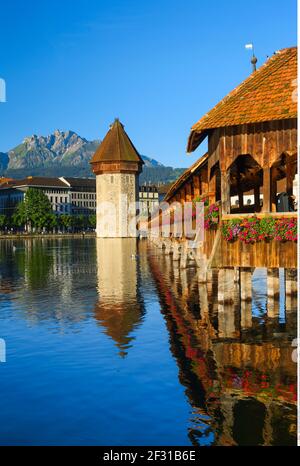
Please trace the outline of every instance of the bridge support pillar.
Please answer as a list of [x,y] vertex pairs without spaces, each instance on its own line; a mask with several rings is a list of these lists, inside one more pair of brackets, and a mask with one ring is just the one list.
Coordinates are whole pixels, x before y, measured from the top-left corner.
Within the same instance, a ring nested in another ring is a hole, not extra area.
[[252,300],[252,269],[250,268],[241,268],[240,271],[240,293],[241,301],[246,301],[251,302]]
[[280,288],[279,273],[279,268],[268,268],[267,271],[267,309],[268,317],[273,318],[278,317],[279,313],[279,292]]
[[171,254],[172,252],[172,243],[170,239],[166,238],[164,241],[165,247],[165,251],[163,252],[167,255]]
[[156,244],[158,248],[159,249],[163,249],[163,239],[160,237],[159,237],[157,242]]
[[180,266],[181,269],[185,269],[187,267],[188,255],[188,248],[187,241],[183,241],[181,248]]
[[207,283],[208,279],[209,279],[208,274],[208,264],[207,257],[206,255],[202,253],[203,254],[199,253],[196,259],[198,269],[197,270],[198,278],[198,282],[201,283]]
[[234,295],[233,291],[234,287],[234,268],[232,267],[230,268],[223,268],[219,269],[218,280],[218,302],[222,304],[232,304],[234,301]]
[[234,267],[234,281],[235,283],[239,283],[240,279],[240,268],[238,267]]
[[286,295],[292,296],[292,295],[296,296],[297,294],[297,269],[285,269],[285,285]]
[[290,313],[294,311],[296,312],[297,310],[297,269],[285,269],[285,307],[286,313]]
[[180,261],[180,251],[181,247],[179,242],[175,241],[173,244],[173,261]]
[[241,301],[241,327],[242,329],[251,328],[252,326],[252,302],[250,301]]
[[198,284],[199,296],[199,302],[201,319],[203,319],[203,320],[208,317],[209,308],[208,295],[207,285],[204,283],[199,282]]

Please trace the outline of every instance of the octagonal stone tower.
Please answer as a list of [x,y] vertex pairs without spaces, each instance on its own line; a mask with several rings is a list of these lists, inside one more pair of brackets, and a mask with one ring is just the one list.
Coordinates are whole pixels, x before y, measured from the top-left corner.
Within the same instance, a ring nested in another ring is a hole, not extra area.
[[138,201],[139,187],[138,179],[144,162],[126,133],[124,127],[118,119],[115,119],[104,139],[98,147],[90,162],[92,166],[93,171],[96,175],[96,196],[97,206],[96,210],[97,224],[96,229],[97,237],[108,237],[112,238],[131,237],[136,236],[137,232],[135,226],[136,210],[134,203]]

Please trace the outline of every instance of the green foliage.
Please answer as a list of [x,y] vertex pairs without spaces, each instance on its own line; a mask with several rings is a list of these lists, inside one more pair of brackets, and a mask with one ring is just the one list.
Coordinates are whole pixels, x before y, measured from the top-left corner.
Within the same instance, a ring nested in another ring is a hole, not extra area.
[[50,201],[44,193],[40,189],[29,188],[26,193],[24,201],[18,204],[16,208],[12,218],[14,225],[18,226],[22,226],[26,225],[30,228],[35,228],[38,230],[45,228],[52,228],[56,221],[55,216],[52,210]]
[[140,185],[142,185],[146,182],[151,184],[164,183],[164,184],[173,182],[186,170],[183,168],[175,168],[162,166],[156,167],[146,167],[144,166],[139,178]]
[[5,215],[0,215],[0,230],[4,228],[5,227],[7,227],[9,222],[8,221],[8,217]]
[[93,214],[89,216],[88,222],[90,227],[94,229],[96,228],[96,216],[97,215]]
[[72,215],[68,214],[63,214],[59,216],[59,224],[67,230],[71,229],[74,225],[74,218]]

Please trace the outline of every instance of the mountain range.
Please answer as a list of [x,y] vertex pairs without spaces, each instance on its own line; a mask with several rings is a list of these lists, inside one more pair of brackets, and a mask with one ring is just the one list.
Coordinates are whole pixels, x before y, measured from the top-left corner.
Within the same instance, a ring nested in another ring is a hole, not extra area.
[[[33,135],[25,138],[21,144],[5,153],[0,152],[0,176],[9,176],[15,178],[22,178],[29,175],[36,176],[55,176],[59,173],[60,176],[92,176],[91,170],[89,162],[101,140],[89,141],[70,130],[66,131],[55,130],[53,134],[46,136],[41,136]],[[169,182],[175,180],[182,173],[183,169],[174,169],[171,167],[166,167],[155,159],[142,155],[142,157],[145,163],[141,177],[141,182]]]

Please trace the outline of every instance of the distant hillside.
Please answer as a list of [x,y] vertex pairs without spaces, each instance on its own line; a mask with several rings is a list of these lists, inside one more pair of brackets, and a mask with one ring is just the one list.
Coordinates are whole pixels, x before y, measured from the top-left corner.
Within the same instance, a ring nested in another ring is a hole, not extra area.
[[[65,176],[86,177],[92,175],[89,162],[101,140],[88,141],[72,131],[64,131],[56,130],[53,134],[46,136],[40,136],[34,135],[25,138],[21,144],[6,153],[0,152],[0,176],[7,176],[15,178],[22,178],[30,175],[35,176]],[[183,169],[174,169],[170,167],[166,167],[155,159],[142,155],[145,164],[140,179],[141,183],[149,182],[152,183],[164,183],[173,181],[182,173]]]
[[139,178],[140,184],[148,183],[155,184],[161,184],[172,183],[187,169],[183,168],[175,168],[163,166],[157,167],[149,167],[145,166]]

